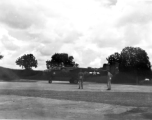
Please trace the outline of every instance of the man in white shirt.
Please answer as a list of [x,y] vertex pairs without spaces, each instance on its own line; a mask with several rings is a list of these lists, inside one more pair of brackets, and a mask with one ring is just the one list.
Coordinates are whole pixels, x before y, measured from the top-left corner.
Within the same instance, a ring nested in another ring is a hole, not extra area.
[[109,72],[111,71],[108,71],[107,80],[107,85],[108,89],[106,90],[111,90],[111,80],[113,75]]

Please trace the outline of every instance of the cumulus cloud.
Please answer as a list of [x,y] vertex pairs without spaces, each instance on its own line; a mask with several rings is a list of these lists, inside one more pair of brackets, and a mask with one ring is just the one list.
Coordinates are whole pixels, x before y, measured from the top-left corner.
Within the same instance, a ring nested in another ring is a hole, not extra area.
[[[24,29],[28,28],[33,25],[38,26],[43,26],[44,22],[44,21],[43,17],[44,18],[39,9],[38,9],[34,6],[31,5],[31,2],[27,1],[11,0],[2,0],[0,3],[0,21],[5,24],[9,26],[10,27],[18,29]],[[40,14],[37,14],[38,13]]]
[[[32,53],[36,58],[39,64],[37,69],[46,69],[45,61],[52,58],[50,57],[55,53],[67,53],[73,56],[75,61],[82,67],[100,67],[106,62],[106,57],[115,52],[121,52],[122,49],[127,46],[133,46],[140,47],[144,49],[148,52],[148,55],[152,58],[151,50],[152,44],[151,40],[152,38],[151,31],[152,33],[152,21],[151,23],[152,15],[151,13],[152,9],[152,5],[150,0],[83,0],[44,0],[2,0],[0,2],[0,46],[1,50],[0,52],[4,55],[5,59],[0,60],[0,65],[16,68],[15,61],[16,59],[24,54]],[[13,58],[11,62],[9,62],[9,57]]]
[[108,7],[111,6],[116,5],[117,1],[118,0],[101,0],[103,1],[99,0],[95,0],[102,3],[101,4],[101,5],[108,6]]
[[151,5],[147,4],[146,4],[143,2],[136,2],[136,4],[128,4],[122,8],[122,12],[120,13],[123,14],[119,17],[121,18],[119,19],[117,24],[119,25],[117,26],[125,26],[129,24],[135,24],[139,25],[148,24],[150,22],[152,22],[152,10]]
[[14,42],[17,42],[12,39],[10,39],[6,36],[2,36],[4,37],[1,39],[1,42],[7,50],[12,50],[12,51],[20,49],[19,48],[19,46]]
[[93,66],[99,68],[99,66],[102,66],[101,61],[101,59],[100,58],[96,58],[95,60],[90,62],[90,66]]
[[122,39],[125,43],[126,46],[132,45],[133,46],[138,46],[136,45],[142,46],[143,41],[145,41],[147,47],[152,44],[151,39],[151,32],[152,16],[152,12],[151,5],[146,3],[148,2],[146,1],[141,0],[137,0],[133,2],[132,1],[126,2],[126,4],[125,5],[121,4],[118,6],[122,5],[124,7],[121,7],[121,13],[118,20],[117,19],[117,23],[115,24],[117,29],[121,29],[123,31],[122,34],[123,35]]

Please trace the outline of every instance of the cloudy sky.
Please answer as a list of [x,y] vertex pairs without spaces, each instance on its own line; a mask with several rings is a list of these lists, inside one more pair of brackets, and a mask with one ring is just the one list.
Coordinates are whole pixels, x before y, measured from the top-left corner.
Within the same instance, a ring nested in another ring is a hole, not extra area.
[[123,48],[127,46],[140,47],[147,52],[152,64],[152,0],[0,0],[0,54],[4,55],[4,58],[0,60],[0,66],[18,69],[18,67],[15,62],[17,58],[25,54],[31,53],[35,56],[38,61],[38,70],[42,70],[46,69],[46,60],[50,60],[52,55],[55,53],[67,53],[74,57],[74,61],[78,63],[80,67],[102,67],[103,63],[107,63],[106,58],[107,57],[115,52],[119,52],[120,53]]

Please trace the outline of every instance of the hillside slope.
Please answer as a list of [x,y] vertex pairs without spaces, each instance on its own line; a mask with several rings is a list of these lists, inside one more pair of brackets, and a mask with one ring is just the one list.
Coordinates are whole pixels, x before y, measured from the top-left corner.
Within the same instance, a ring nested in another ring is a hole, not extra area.
[[31,79],[40,80],[44,79],[43,72],[41,71],[30,70],[26,70],[12,69],[8,68],[0,67],[0,80],[12,80],[27,79]]

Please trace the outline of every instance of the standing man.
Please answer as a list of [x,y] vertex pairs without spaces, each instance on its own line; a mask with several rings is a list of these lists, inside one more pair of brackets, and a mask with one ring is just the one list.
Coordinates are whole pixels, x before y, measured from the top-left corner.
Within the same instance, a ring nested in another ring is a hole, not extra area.
[[79,89],[83,89],[83,83],[84,75],[81,69],[80,68],[80,72],[78,74],[79,86],[78,90]]
[[107,85],[108,89],[106,90],[111,90],[111,80],[113,75],[111,74],[109,70],[108,69],[107,81]]
[[56,73],[54,72],[56,71],[52,72],[54,71],[50,72],[49,83],[52,83],[52,81]]

